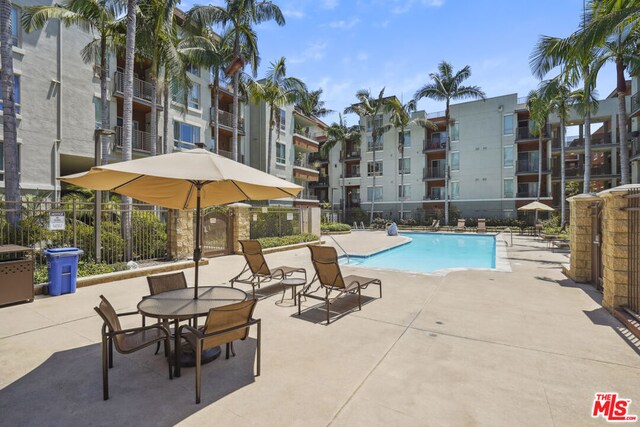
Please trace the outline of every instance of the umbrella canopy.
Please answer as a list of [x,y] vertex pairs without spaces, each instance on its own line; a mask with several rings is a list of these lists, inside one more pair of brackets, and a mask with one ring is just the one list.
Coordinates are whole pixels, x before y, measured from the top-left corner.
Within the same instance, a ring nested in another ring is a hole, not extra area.
[[102,166],[94,167],[88,172],[62,177],[61,181],[95,190],[112,191],[152,204],[174,209],[189,209],[196,208],[198,186],[200,190],[201,206],[221,205],[244,200],[266,200],[280,198],[295,197],[301,191],[302,187],[203,149],[195,149],[186,151],[144,158]]
[[519,208],[517,209],[520,211],[553,211],[555,210],[551,207],[537,201],[535,201],[530,203]]
[[195,274],[194,299],[197,299],[199,261],[201,257],[200,238],[202,225],[200,219],[201,207],[220,205],[246,200],[264,200],[294,197],[301,191],[302,187],[197,147],[197,149],[150,157],[101,166],[94,167],[88,172],[58,178],[62,181],[95,190],[112,191],[148,203],[174,209],[196,209],[196,242],[194,250]]

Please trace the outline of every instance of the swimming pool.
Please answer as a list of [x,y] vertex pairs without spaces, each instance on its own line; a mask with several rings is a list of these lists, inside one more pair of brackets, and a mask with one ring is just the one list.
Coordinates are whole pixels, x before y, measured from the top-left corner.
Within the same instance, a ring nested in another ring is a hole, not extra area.
[[[402,233],[403,236],[411,237],[412,241],[403,245],[367,257],[355,256],[350,256],[350,265],[356,265],[367,267],[403,270],[428,273],[446,269],[465,268],[491,269],[496,267],[496,241],[494,235],[445,234],[439,233]],[[346,256],[340,261],[344,264],[348,263]]]

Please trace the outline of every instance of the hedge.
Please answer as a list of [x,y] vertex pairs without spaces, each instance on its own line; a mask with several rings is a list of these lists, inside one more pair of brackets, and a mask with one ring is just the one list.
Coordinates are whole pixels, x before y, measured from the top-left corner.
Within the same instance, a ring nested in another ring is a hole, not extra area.
[[[118,271],[123,271],[127,269],[126,263],[107,264],[103,263],[97,263],[89,261],[79,261],[78,266],[78,273],[77,277],[83,277],[115,272]],[[49,282],[48,281],[47,265],[38,265],[34,272],[34,283],[36,284]]]
[[351,227],[347,224],[332,222],[330,223],[323,223],[321,226],[321,231],[328,232],[340,232],[351,231]]
[[278,237],[267,237],[258,239],[263,249],[283,246],[301,243],[316,241],[319,239],[317,235],[306,233],[301,234]]

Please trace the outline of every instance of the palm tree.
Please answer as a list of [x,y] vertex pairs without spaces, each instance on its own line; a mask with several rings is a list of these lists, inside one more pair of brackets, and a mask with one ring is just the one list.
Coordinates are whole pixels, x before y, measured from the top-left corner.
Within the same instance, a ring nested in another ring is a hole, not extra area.
[[19,183],[19,173],[17,135],[16,117],[14,93],[14,81],[12,39],[12,22],[11,18],[12,2],[7,0],[1,0],[0,5],[0,59],[2,67],[1,71],[3,124],[3,140],[5,180],[5,200],[10,203],[6,213],[7,222],[13,226],[17,226],[20,220],[20,205],[21,197]]
[[[536,200],[540,201],[541,196],[542,178],[543,146],[543,138],[547,125],[547,121],[551,106],[548,100],[541,95],[539,91],[533,90],[528,94],[527,101],[527,108],[529,112],[530,121],[530,130],[533,135],[538,137],[538,182]],[[538,217],[538,211],[535,211],[535,223],[537,223]]]
[[301,100],[298,105],[298,108],[306,115],[310,117],[322,117],[328,115],[334,111],[324,107],[325,103],[321,98],[323,91],[320,87],[320,89],[311,91],[304,94]]
[[377,98],[373,98],[368,90],[359,90],[355,95],[359,102],[344,109],[345,114],[354,113],[360,117],[371,121],[371,129],[373,160],[373,185],[371,198],[370,223],[372,223],[374,215],[376,192],[376,177],[378,173],[376,169],[376,155],[379,143],[384,133],[391,129],[391,125],[383,125],[383,120],[378,120],[378,116],[382,114],[385,108],[384,87],[380,92]]
[[[393,127],[399,131],[399,143],[398,147],[400,154],[400,158],[404,160],[405,136],[405,128],[417,125],[424,128],[437,129],[437,125],[430,121],[424,118],[411,118],[412,113],[417,110],[417,101],[411,100],[404,105],[397,97],[393,97],[385,103],[385,112],[390,114],[390,122]],[[400,187],[403,193],[400,199],[400,220],[403,221],[403,208],[405,195],[404,192],[404,171],[400,171],[400,178],[401,180]]]
[[[233,125],[232,154],[235,160],[239,160],[238,145],[238,130],[240,75],[245,63],[252,58],[246,56],[246,52],[254,52],[254,58],[258,58],[257,37],[252,27],[253,25],[273,20],[276,24],[281,26],[285,24],[285,19],[279,7],[271,1],[265,0],[225,0],[225,7],[212,5],[204,6],[196,6],[188,12],[188,16],[202,26],[220,24],[224,28],[229,27],[233,32],[234,39],[233,44],[233,61],[227,71],[232,72],[233,76],[234,95],[233,102],[233,114],[234,118]],[[257,70],[257,61],[252,62],[254,74]],[[249,49],[243,48],[243,45],[251,47]]]
[[[294,104],[298,102],[306,91],[306,86],[302,81],[294,77],[286,77],[286,69],[285,58],[281,57],[277,62],[271,63],[265,78],[259,82],[250,81],[249,86],[249,92],[253,101],[257,103],[263,102],[269,107],[269,132],[267,150],[267,173],[271,172],[271,166],[273,146],[273,130],[276,124],[276,120],[275,113],[277,108],[290,104]],[[278,124],[280,120],[280,114],[277,118]]]
[[445,177],[445,222],[449,224],[449,190],[450,170],[449,161],[451,120],[450,115],[450,103],[455,100],[470,99],[480,99],[485,100],[485,94],[479,86],[466,86],[461,84],[471,76],[471,68],[467,65],[459,71],[454,73],[452,65],[445,61],[438,63],[438,73],[430,73],[429,77],[432,81],[426,84],[415,93],[414,98],[417,101],[423,98],[428,98],[437,101],[444,101],[446,105],[445,112],[445,116],[447,127],[447,136],[445,154],[445,162],[446,166]]
[[330,127],[326,130],[327,139],[323,144],[321,148],[323,154],[327,155],[334,147],[339,146],[340,150],[342,185],[342,221],[346,223],[346,170],[345,166],[346,160],[346,151],[347,143],[360,144],[361,138],[361,132],[362,128],[358,125],[348,127],[341,114],[339,114],[339,123],[332,123]]
[[[110,129],[108,89],[108,58],[115,48],[116,44],[120,43],[122,26],[120,2],[113,0],[68,0],[58,5],[25,7],[22,13],[22,24],[26,32],[38,30],[44,27],[47,21],[54,19],[59,20],[67,27],[74,25],[91,32],[96,33],[97,37],[84,47],[81,53],[85,62],[94,62],[99,60],[101,121],[101,129]],[[108,163],[110,137],[103,133],[101,137],[101,163],[104,165]]]

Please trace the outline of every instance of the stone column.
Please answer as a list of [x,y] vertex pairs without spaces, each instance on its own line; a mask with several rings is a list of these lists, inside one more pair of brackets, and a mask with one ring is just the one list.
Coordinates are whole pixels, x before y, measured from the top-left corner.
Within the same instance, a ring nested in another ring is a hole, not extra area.
[[310,216],[309,221],[310,223],[309,232],[317,236],[321,235],[321,207],[311,207],[310,210]]
[[622,209],[628,206],[628,201],[624,197],[630,188],[640,188],[640,184],[633,184],[616,187],[597,194],[604,200],[602,216],[602,230],[603,286],[603,306],[612,312],[619,307],[627,304],[628,300],[629,274],[629,232],[629,213]]
[[592,279],[592,211],[589,207],[601,199],[593,194],[579,194],[568,199],[570,208],[570,265],[569,274],[570,278],[576,282],[583,283],[589,283]]
[[243,203],[235,203],[228,206],[231,210],[233,225],[233,237],[232,235],[233,252],[241,255],[242,251],[239,240],[243,240],[250,239],[250,214],[249,209],[251,205]]
[[172,209],[168,211],[167,230],[167,252],[170,259],[176,260],[192,258],[194,246],[194,212],[191,210],[176,210]]

